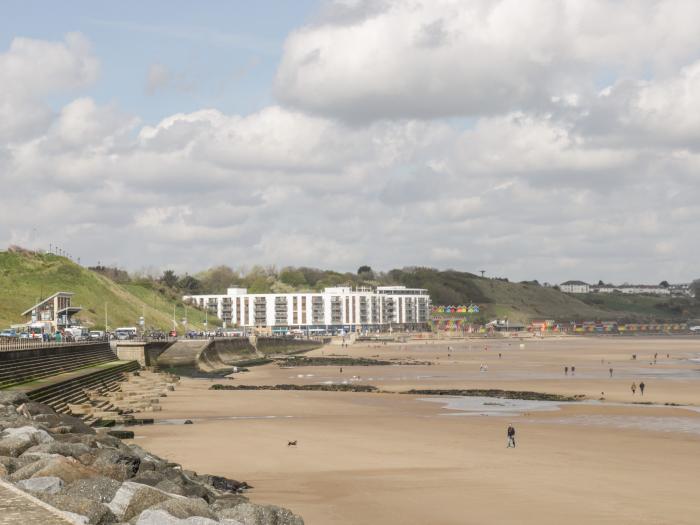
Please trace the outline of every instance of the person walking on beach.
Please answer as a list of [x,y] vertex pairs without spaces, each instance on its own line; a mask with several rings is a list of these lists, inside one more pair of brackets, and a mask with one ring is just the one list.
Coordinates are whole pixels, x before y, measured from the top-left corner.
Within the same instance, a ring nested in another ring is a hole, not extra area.
[[575,375],[575,366],[572,366],[571,369],[572,376]]
[[507,431],[508,441],[507,448],[514,448],[516,447],[515,438],[515,430],[512,424],[512,422],[508,427]]
[[569,376],[568,375],[568,366],[565,366],[564,369],[565,375]]
[[645,387],[644,381],[640,382],[639,387],[641,395],[643,396]]
[[612,379],[613,376],[613,368],[610,368],[609,370],[609,374]]
[[631,388],[632,394],[635,395],[637,386],[636,386],[635,382],[633,382],[630,388]]

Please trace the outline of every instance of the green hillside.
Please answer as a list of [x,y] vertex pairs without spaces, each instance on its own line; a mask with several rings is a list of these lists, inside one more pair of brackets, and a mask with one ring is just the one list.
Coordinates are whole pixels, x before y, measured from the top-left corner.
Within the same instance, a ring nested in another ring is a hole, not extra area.
[[450,270],[443,271],[427,268],[412,268],[389,271],[388,276],[392,281],[409,286],[428,289],[434,304],[443,305],[453,305],[474,303],[480,305],[480,313],[470,316],[476,323],[498,318],[507,318],[513,321],[525,322],[535,319],[552,319],[560,321],[581,320],[610,320],[643,321],[684,320],[700,316],[700,303],[689,298],[665,298],[639,295],[603,294],[565,294],[554,288],[542,286],[535,282],[513,283],[503,279],[484,278],[469,273]]
[[526,322],[535,319],[552,319],[561,320],[594,319],[611,315],[594,306],[583,303],[573,296],[562,293],[556,289],[529,282],[525,283],[512,283],[505,280],[485,278],[468,273],[450,270],[443,271],[427,268],[414,269],[392,270],[389,274],[393,280],[408,286],[428,289],[434,304],[443,305],[453,305],[474,303],[480,306],[480,313],[468,316],[476,322],[489,321],[496,318],[507,318],[512,321]]
[[672,298],[647,295],[630,295],[618,293],[606,294],[594,293],[580,295],[580,300],[585,303],[609,313],[615,313],[632,321],[639,318],[660,320],[680,320],[695,319],[700,317],[700,303],[692,298],[686,297],[676,297]]
[[[185,314],[185,307],[175,294],[158,287],[156,282],[147,281],[125,284],[118,284],[106,277],[76,264],[65,258],[54,255],[28,252],[0,252],[0,328],[23,322],[21,313],[36,304],[41,298],[45,298],[58,291],[74,292],[73,305],[83,307],[83,311],[76,317],[84,324],[99,329],[105,328],[105,304],[110,329],[120,326],[135,326],[143,313],[148,328],[171,329],[174,308],[179,331],[184,330],[181,321]],[[204,313],[189,307],[187,311],[188,326],[195,329],[203,328]],[[220,324],[217,319],[209,317],[210,326]]]
[[[480,306],[480,313],[463,316],[475,322],[486,322],[496,318],[507,318],[513,322],[527,322],[534,319],[576,320],[679,321],[700,317],[700,302],[693,299],[614,294],[565,294],[554,288],[541,286],[536,282],[513,283],[505,279],[484,278],[470,273],[451,270],[442,271],[430,268],[406,268],[377,273],[364,266],[358,274],[304,268],[264,269],[256,266],[244,276],[226,267],[215,267],[196,276],[172,276],[173,284],[169,286],[165,280],[133,277],[121,270],[102,268],[93,271],[80,266],[63,257],[20,250],[0,252],[0,328],[22,322],[21,312],[58,291],[74,291],[73,304],[85,308],[78,318],[86,325],[101,329],[105,325],[105,303],[110,327],[136,325],[143,311],[148,328],[171,329],[174,308],[179,331],[183,329],[181,322],[185,314],[185,306],[178,298],[185,293],[224,293],[227,286],[238,285],[257,292],[283,292],[319,289],[331,285],[363,286],[402,285],[427,289],[435,305],[458,305],[474,303]],[[204,313],[189,306],[186,311],[190,328],[203,329]],[[209,326],[219,326],[221,321],[210,315]]]

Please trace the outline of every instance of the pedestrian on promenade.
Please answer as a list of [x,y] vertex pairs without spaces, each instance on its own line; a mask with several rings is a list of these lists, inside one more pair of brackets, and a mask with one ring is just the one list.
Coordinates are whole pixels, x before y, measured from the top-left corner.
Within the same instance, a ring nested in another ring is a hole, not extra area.
[[507,431],[508,441],[507,448],[514,448],[516,447],[515,438],[515,431],[514,427],[511,423],[508,427]]
[[343,373],[343,369],[341,366],[339,370],[340,372],[341,375]]
[[645,383],[642,381],[641,383],[640,381],[639,387],[641,395],[643,396],[645,387]]
[[633,382],[630,388],[631,388],[632,394],[635,395],[637,386],[636,386],[635,382]]
[[610,368],[609,370],[609,374],[612,379],[613,376],[613,368]]

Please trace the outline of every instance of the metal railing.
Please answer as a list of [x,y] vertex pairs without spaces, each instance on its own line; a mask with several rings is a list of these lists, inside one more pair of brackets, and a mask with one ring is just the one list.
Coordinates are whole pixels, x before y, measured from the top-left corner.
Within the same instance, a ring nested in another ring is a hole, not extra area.
[[108,339],[75,341],[46,341],[39,339],[7,339],[5,340],[0,340],[0,352],[23,350],[33,350],[49,348],[57,348],[71,346],[84,346],[100,344],[106,342]]

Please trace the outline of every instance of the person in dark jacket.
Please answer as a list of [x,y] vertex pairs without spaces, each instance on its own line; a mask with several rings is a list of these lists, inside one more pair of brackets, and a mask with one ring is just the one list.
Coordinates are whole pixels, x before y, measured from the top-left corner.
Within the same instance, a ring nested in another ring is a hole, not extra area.
[[514,448],[516,447],[515,438],[515,429],[511,423],[508,427],[507,431],[508,441],[507,448]]

